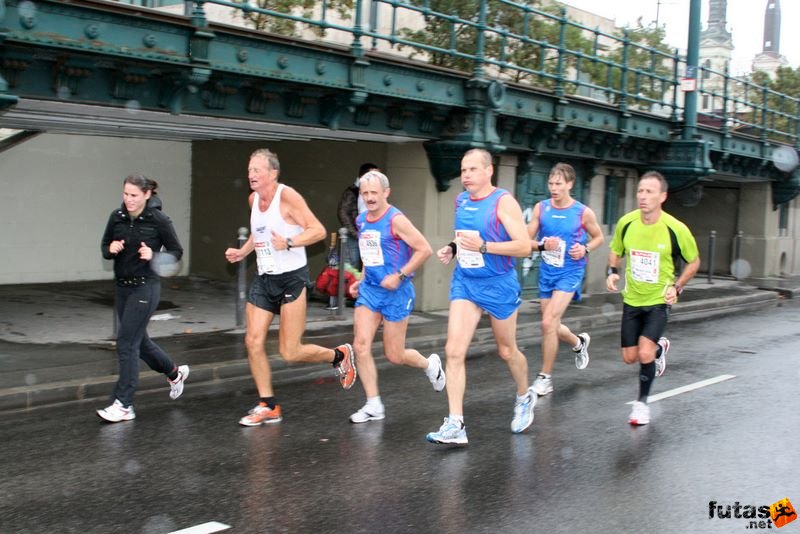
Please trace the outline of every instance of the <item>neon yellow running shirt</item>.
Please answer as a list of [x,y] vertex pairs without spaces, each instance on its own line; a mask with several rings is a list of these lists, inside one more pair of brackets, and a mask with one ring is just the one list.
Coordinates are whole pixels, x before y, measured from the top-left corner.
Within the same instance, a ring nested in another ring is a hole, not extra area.
[[699,253],[695,239],[686,225],[666,212],[662,211],[658,221],[649,225],[644,224],[641,219],[640,209],[621,216],[618,222],[610,246],[611,251],[619,257],[626,257],[625,278],[625,286],[622,291],[624,303],[638,307],[664,304],[666,289],[674,283],[679,271],[681,260],[688,263],[698,259]]

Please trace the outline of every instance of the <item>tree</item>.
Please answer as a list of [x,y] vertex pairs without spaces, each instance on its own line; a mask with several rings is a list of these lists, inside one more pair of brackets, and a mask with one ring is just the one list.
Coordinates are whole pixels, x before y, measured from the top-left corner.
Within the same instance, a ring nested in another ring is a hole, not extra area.
[[[800,68],[781,67],[776,70],[775,79],[771,81],[767,73],[761,71],[753,72],[752,81],[759,89],[758,93],[750,91],[749,96],[752,103],[759,107],[763,102],[763,93],[760,88],[767,87],[767,106],[766,127],[774,131],[768,133],[768,137],[774,140],[796,144],[800,117]],[[749,122],[760,125],[763,117],[761,110],[754,106]]]
[[[664,79],[669,80],[673,79],[674,60],[666,59],[674,54],[664,41],[665,31],[664,26],[655,28],[643,25],[640,16],[634,28],[626,27],[614,34],[621,42],[608,56],[610,60],[619,65],[627,66],[627,78],[624,88],[622,82],[622,66],[608,66],[602,69],[600,74],[610,81],[610,87],[634,96],[634,100],[639,96],[661,102],[672,88],[672,84]],[[618,102],[622,96],[614,93],[611,98],[612,102]],[[627,47],[627,61],[625,61],[626,48],[623,44],[626,40],[630,43]]]
[[429,50],[401,44],[400,49],[411,48],[409,55],[411,59],[422,55],[431,65],[450,68],[466,72],[472,72],[474,64],[473,59],[458,56],[455,52],[472,56],[476,54],[477,31],[475,27],[452,19],[466,20],[477,23],[481,0],[411,0],[407,3],[421,8],[427,5],[429,10],[423,16],[425,26],[420,29],[405,28],[400,32],[404,39],[441,50]]
[[[299,15],[311,19],[314,15],[314,9],[321,4],[315,0],[234,0],[234,2],[283,14]],[[244,22],[256,29],[294,37],[298,37],[298,22],[275,15],[270,15],[254,11],[243,11]],[[328,0],[328,9],[334,10],[341,19],[349,19],[354,5],[353,0]],[[325,31],[318,25],[308,25],[310,29],[318,35],[322,35]]]
[[[590,82],[595,86],[620,88],[622,69],[596,60],[603,55],[611,62],[622,63],[624,32],[618,32],[616,45],[562,17],[560,4],[540,0],[521,0],[515,4],[493,0],[486,0],[488,4],[483,55],[489,65],[486,70],[516,83],[527,83],[553,90],[558,83],[560,61],[562,87],[566,93],[575,93],[583,82]],[[402,35],[407,40],[436,50],[402,44],[401,48],[411,48],[410,57],[422,56],[434,65],[470,72],[474,69],[478,31],[477,25],[481,0],[409,0],[409,4],[430,9],[424,13],[424,28],[403,30]],[[665,63],[663,56],[629,45],[627,91],[659,100],[669,85],[643,73],[653,72],[665,77],[671,76],[671,66]],[[664,28],[645,28],[639,19],[637,27],[627,30],[629,41],[670,54],[670,49],[664,42]],[[564,32],[564,50],[560,51],[562,25]],[[609,92],[609,100],[619,101],[616,94]]]

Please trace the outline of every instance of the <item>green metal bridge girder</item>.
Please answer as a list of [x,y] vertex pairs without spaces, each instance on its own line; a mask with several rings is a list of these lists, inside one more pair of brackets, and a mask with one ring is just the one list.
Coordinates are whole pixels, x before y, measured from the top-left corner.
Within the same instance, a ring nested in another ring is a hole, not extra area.
[[796,197],[800,177],[779,172],[769,163],[773,145],[763,140],[700,126],[694,139],[678,140],[681,124],[674,115],[658,116],[621,106],[483,78],[389,56],[326,43],[302,41],[242,28],[206,23],[202,17],[188,18],[119,4],[86,0],[26,2],[6,0],[0,11],[0,112],[16,104],[18,98],[57,100],[121,107],[133,100],[142,109],[389,134],[399,134],[424,141],[438,189],[445,190],[458,174],[460,156],[468,147],[485,147],[493,152],[512,151],[527,155],[569,156],[595,164],[607,163],[665,170],[674,190],[689,186],[717,171],[777,182],[776,204]]

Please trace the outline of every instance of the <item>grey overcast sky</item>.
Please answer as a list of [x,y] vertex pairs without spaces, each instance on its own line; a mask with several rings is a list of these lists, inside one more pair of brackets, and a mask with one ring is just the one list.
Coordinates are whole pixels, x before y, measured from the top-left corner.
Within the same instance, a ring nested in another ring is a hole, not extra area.
[[[640,16],[645,25],[654,22],[658,13],[658,23],[666,28],[667,42],[671,45],[685,51],[687,43],[690,0],[561,0],[562,2],[584,10],[598,14],[616,21],[618,26],[633,25]],[[732,33],[734,47],[731,72],[735,74],[750,72],[752,60],[762,49],[764,21],[767,0],[727,0],[727,16],[728,28]],[[795,23],[800,20],[800,0],[780,0],[782,20],[780,51],[789,61],[789,65],[796,68],[800,63],[800,34]],[[702,0],[702,27],[705,28],[708,16],[709,0]]]

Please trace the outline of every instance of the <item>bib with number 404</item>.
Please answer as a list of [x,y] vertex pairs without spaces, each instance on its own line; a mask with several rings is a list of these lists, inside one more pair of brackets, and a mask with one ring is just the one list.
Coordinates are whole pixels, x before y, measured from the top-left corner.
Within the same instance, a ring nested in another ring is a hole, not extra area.
[[368,267],[375,267],[384,265],[384,260],[383,251],[381,245],[381,231],[371,229],[362,231],[359,236],[359,250],[363,264]]
[[660,253],[656,252],[631,249],[630,254],[630,271],[633,279],[640,282],[651,283],[658,283],[659,279]]

